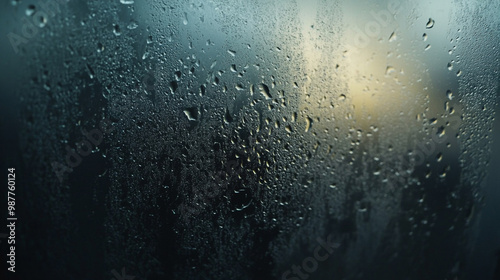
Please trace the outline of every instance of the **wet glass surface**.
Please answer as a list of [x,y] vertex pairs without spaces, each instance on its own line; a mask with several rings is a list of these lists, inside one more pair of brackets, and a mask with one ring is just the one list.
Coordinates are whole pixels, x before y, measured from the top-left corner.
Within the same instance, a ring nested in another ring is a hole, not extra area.
[[[1,97],[2,169],[17,168],[16,278],[24,279],[126,279],[342,279],[497,279],[500,267],[499,186],[500,127],[498,117],[499,80],[500,5],[499,1],[330,1],[324,0],[302,1],[86,1],[5,1],[0,4]],[[9,253],[6,241],[1,243],[2,255]],[[7,201],[7,190],[1,200]]]

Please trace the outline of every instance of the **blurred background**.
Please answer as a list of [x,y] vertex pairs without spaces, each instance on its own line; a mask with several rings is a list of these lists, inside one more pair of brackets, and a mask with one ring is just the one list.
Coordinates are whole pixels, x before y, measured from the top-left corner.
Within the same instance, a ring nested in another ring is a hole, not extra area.
[[[407,1],[403,0],[307,1],[144,1],[10,0],[0,2],[0,101],[1,169],[16,168],[16,274],[8,272],[5,260],[1,279],[317,279],[500,279],[500,160],[499,81],[500,3],[496,1]],[[1,260],[7,259],[7,239],[0,238]],[[0,193],[1,201],[7,201],[7,190]]]

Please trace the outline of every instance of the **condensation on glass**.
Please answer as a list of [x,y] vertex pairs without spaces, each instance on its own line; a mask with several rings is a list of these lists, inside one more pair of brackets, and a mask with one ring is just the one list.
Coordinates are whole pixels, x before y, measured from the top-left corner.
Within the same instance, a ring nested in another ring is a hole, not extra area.
[[[57,236],[45,235],[47,243],[63,241],[70,246],[85,235],[67,228],[94,228],[102,234],[102,261],[108,269],[125,267],[139,278],[204,279],[367,279],[376,274],[385,279],[453,279],[464,276],[470,233],[482,200],[480,184],[485,176],[491,149],[492,133],[499,78],[499,1],[359,1],[130,1],[58,1],[60,11],[39,20],[38,33],[18,48],[26,67],[22,104],[24,159],[33,162],[39,197],[54,197],[42,203],[50,211],[42,219],[54,225]],[[115,128],[97,149],[59,183],[50,162],[65,160],[67,144],[72,147],[82,138],[81,130],[95,128],[102,119],[109,119]],[[40,5],[16,1],[9,9],[23,17],[35,14]],[[48,255],[49,260],[66,263],[75,262],[61,252]],[[100,220],[100,227],[87,219],[87,214]],[[77,178],[97,178],[82,184]],[[94,206],[81,205],[80,199]]]

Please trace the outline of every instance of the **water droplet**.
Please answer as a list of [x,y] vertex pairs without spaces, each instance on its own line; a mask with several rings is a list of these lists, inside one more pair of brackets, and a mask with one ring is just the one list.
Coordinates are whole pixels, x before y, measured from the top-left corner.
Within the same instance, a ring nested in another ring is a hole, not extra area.
[[45,26],[47,22],[47,18],[41,15],[35,18],[35,21],[38,26],[42,28],[45,27]]
[[313,121],[310,117],[306,117],[306,123],[305,132],[308,132],[310,129],[312,125]]
[[224,121],[225,123],[229,123],[233,121],[233,119],[227,107],[226,106],[226,111],[224,117]]
[[99,53],[105,50],[104,49],[104,48],[103,44],[99,42],[97,45],[97,52],[99,52]]
[[441,138],[441,137],[445,136],[445,128],[446,127],[442,126],[438,128],[437,133],[436,131],[437,136]]
[[431,47],[431,45],[429,44],[425,47],[425,51],[429,50]]
[[117,36],[121,35],[121,33],[119,25],[115,24],[113,26],[113,33]]
[[31,16],[35,13],[36,7],[33,5],[29,5],[26,10],[25,12],[27,16]]
[[394,72],[395,72],[395,71],[394,67],[390,66],[387,66],[385,74],[388,75]]
[[230,55],[234,57],[236,54],[236,52],[232,50],[227,50],[227,51]]
[[183,24],[186,25],[188,24],[188,17],[187,13],[184,13],[184,15]]
[[447,65],[448,70],[452,71],[451,70],[453,69],[453,65],[450,61]]
[[269,88],[268,86],[264,84],[260,84],[259,86],[259,90],[261,94],[266,98],[264,99],[272,99],[271,94],[270,96]]
[[433,28],[433,27],[435,23],[435,21],[431,18],[430,17],[426,25],[426,28],[429,29]]
[[132,21],[128,24],[127,28],[131,30],[136,29],[138,26],[137,22],[133,21]]
[[396,40],[397,38],[397,36],[395,32],[392,32],[392,33],[389,38],[389,42],[392,42]]
[[447,93],[446,94],[448,99],[451,100],[453,99],[453,94],[451,90],[447,90]]
[[443,157],[442,153],[438,153],[436,157],[437,162],[441,162],[443,158]]
[[170,85],[169,87],[173,95],[174,92],[175,93],[178,87],[178,85],[177,81],[172,81],[171,80]]
[[134,0],[120,0],[120,3],[125,5],[129,5],[134,4]]
[[422,37],[423,39],[423,41],[427,41],[428,37],[428,36],[425,32]]
[[192,108],[187,108],[183,111],[186,116],[187,117],[189,121],[197,121],[200,113],[197,107],[190,107]]
[[243,85],[241,83],[237,83],[239,84],[235,84],[237,85],[235,86],[236,90],[240,91],[245,89]]
[[458,77],[462,75],[462,71],[460,70],[456,73],[457,77]]

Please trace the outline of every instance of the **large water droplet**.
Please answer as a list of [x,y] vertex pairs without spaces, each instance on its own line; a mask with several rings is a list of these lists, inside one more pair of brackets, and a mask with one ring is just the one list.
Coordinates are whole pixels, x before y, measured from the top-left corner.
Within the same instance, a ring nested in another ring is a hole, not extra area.
[[269,88],[268,86],[264,84],[260,84],[259,86],[259,90],[261,94],[266,98],[264,99],[272,99],[272,98],[270,94]]
[[426,28],[429,29],[433,28],[433,27],[435,23],[435,21],[431,18],[430,17],[426,25]]
[[187,117],[189,121],[197,121],[200,113],[197,107],[190,107],[192,108],[187,108],[183,111],[186,116]]
[[28,16],[32,16],[35,12],[36,9],[34,5],[29,5],[26,10],[25,13]]

